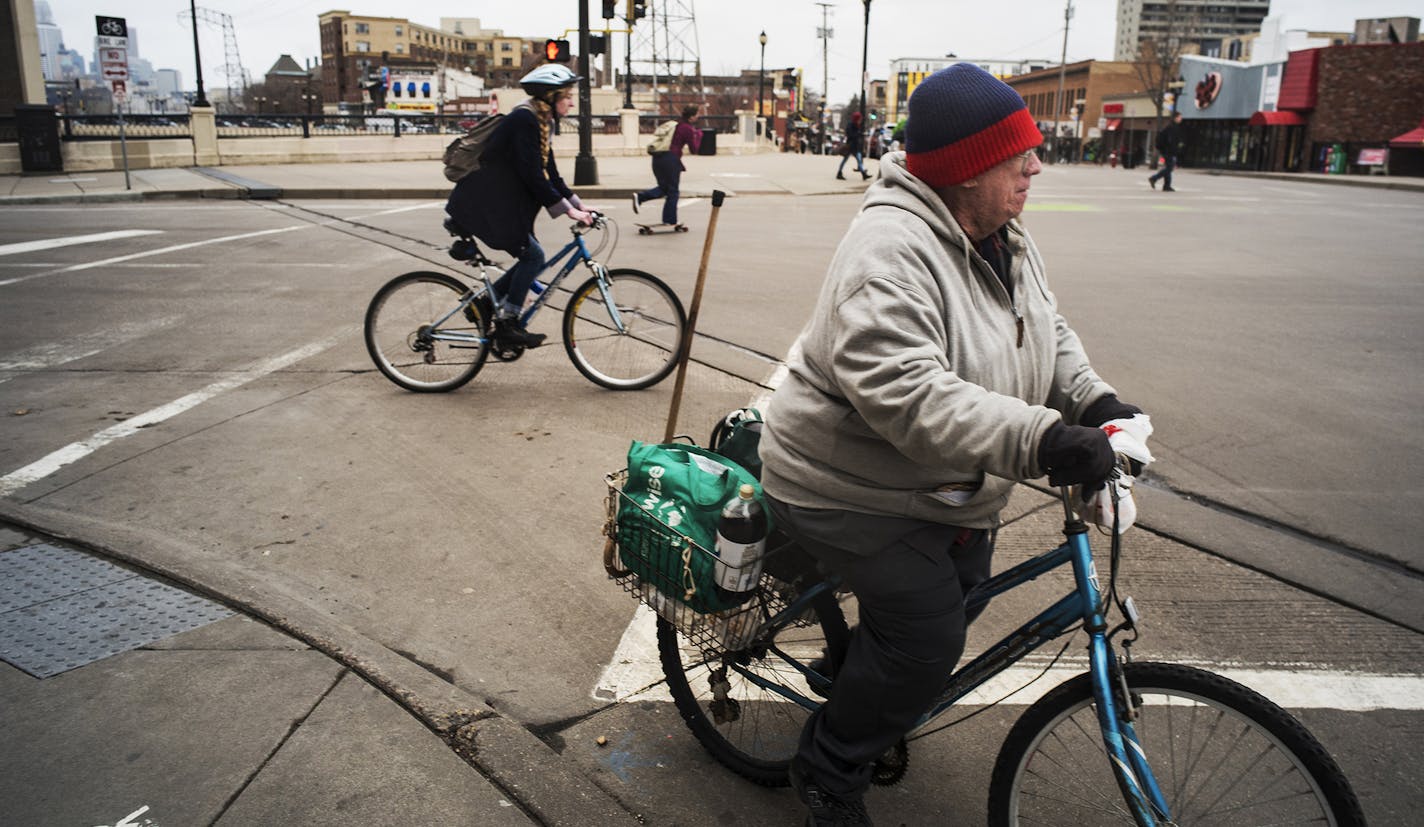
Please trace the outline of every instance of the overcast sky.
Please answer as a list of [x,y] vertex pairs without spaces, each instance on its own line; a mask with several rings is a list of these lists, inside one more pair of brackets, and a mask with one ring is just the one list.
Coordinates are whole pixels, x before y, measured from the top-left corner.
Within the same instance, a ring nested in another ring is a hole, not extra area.
[[[477,17],[485,29],[501,29],[509,35],[539,38],[560,36],[578,23],[578,0],[538,0],[482,2],[461,0],[200,0],[198,6],[232,16],[242,63],[257,82],[283,52],[303,64],[320,56],[318,14],[340,8],[357,15],[402,17],[437,28],[441,17]],[[1063,48],[1064,0],[873,0],[869,31],[869,71],[872,78],[886,78],[890,61],[902,57],[934,57],[950,53],[973,59],[1030,58],[1057,61]],[[820,88],[823,71],[821,42],[817,36],[823,9],[815,0],[683,0],[668,7],[695,8],[697,40],[705,74],[730,74],[759,65],[759,31],[767,32],[766,67],[803,67],[809,87]],[[91,60],[96,15],[124,17],[138,33],[139,54],[158,68],[178,68],[187,89],[195,85],[191,26],[179,17],[190,5],[182,0],[48,0],[57,24],[61,27],[66,45]],[[1288,28],[1351,31],[1356,17],[1424,16],[1424,0],[1272,0],[1271,15],[1283,17]],[[855,0],[825,0],[832,5],[828,20],[833,32],[827,62],[831,100],[849,98],[858,87],[865,6]],[[1117,0],[1076,0],[1067,46],[1068,59],[1111,59]],[[223,44],[221,29],[202,24],[200,38],[205,86],[222,86]],[[599,0],[588,0],[591,20],[601,25]],[[614,53],[621,64],[621,36]]]

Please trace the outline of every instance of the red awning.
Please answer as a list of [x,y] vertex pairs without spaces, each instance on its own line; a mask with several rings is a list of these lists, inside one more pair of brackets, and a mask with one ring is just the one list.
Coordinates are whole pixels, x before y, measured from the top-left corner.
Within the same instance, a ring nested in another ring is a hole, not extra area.
[[1405,148],[1424,149],[1424,121],[1421,125],[1415,129],[1395,137],[1390,140],[1389,145],[1396,148]]
[[1248,123],[1252,126],[1300,126],[1305,124],[1305,120],[1300,114],[1290,111],[1258,111],[1251,116]]
[[1119,129],[1123,119],[1111,119],[1106,122],[1105,131],[1114,131]]
[[1294,51],[1289,53],[1281,82],[1277,104],[1277,109],[1288,110],[1312,110],[1316,107],[1320,48]]

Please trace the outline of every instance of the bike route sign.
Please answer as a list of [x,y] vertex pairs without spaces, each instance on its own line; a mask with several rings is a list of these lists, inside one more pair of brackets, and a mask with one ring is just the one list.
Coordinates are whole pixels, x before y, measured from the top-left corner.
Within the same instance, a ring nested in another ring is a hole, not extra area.
[[118,104],[125,100],[127,82],[130,78],[127,57],[127,27],[125,18],[102,16],[96,16],[96,24],[100,73],[103,78],[110,83],[113,96]]

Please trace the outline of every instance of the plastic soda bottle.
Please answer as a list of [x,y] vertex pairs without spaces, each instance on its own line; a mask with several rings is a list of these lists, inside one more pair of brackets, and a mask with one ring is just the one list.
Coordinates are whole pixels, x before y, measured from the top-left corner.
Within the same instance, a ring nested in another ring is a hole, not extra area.
[[717,560],[714,571],[717,593],[722,599],[741,602],[753,593],[760,578],[769,526],[765,511],[755,497],[755,488],[749,484],[742,484],[735,497],[723,507],[716,534],[716,548]]

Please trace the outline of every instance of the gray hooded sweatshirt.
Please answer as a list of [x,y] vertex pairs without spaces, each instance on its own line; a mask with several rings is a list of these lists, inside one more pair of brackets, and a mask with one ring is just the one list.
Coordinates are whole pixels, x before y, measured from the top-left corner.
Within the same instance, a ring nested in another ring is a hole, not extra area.
[[1017,219],[1007,225],[1013,298],[933,190],[906,170],[902,151],[883,157],[880,178],[867,192],[862,207],[835,254],[813,315],[788,358],[788,375],[772,398],[760,447],[766,491],[778,499],[802,507],[909,518],[972,528],[993,528],[1015,482],[1044,475],[1036,454],[1043,434],[1057,420],[1075,424],[1083,409],[1114,390],[1095,375],[1077,336],[1058,313],[1039,252]]

